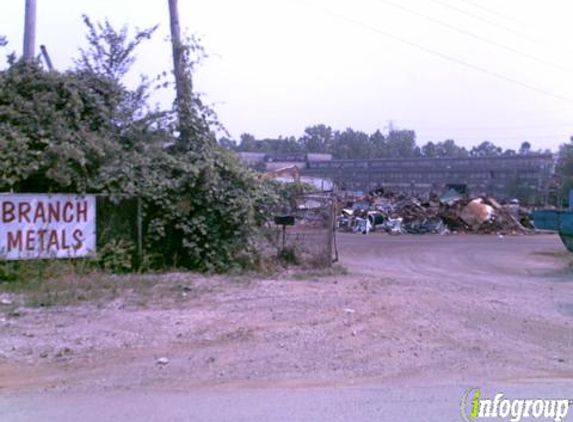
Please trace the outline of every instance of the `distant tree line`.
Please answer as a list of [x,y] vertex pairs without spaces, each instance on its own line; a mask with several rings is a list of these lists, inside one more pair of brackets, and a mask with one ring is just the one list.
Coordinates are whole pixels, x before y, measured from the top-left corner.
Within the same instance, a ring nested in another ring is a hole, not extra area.
[[[270,154],[325,153],[332,154],[335,159],[401,158],[418,157],[483,157],[523,155],[533,153],[531,144],[525,140],[517,151],[510,149],[505,150],[489,141],[485,141],[469,149],[459,145],[452,139],[436,142],[430,141],[421,147],[417,145],[415,130],[390,130],[386,135],[379,130],[371,134],[349,128],[343,131],[334,130],[330,127],[323,124],[319,124],[305,128],[303,135],[298,138],[292,136],[258,140],[252,135],[247,133],[241,134],[239,142],[224,137],[218,140],[223,147],[237,151],[248,152],[261,152]],[[536,152],[551,152],[546,150]]]
[[[334,130],[323,123],[305,128],[303,135],[298,138],[291,136],[257,140],[253,135],[245,133],[241,135],[239,142],[224,137],[219,139],[220,146],[240,152],[259,152],[271,154],[323,153],[332,154],[334,159],[366,159],[389,158],[430,157],[482,157],[513,156],[544,153],[548,154],[553,153],[548,149],[534,150],[530,142],[524,140],[518,150],[502,148],[487,140],[469,149],[459,145],[452,139],[436,142],[431,141],[421,146],[417,146],[415,130],[390,130],[386,135],[379,130],[371,134],[349,128],[343,131]],[[555,180],[564,201],[573,187],[573,135],[568,142],[561,145],[556,155]]]

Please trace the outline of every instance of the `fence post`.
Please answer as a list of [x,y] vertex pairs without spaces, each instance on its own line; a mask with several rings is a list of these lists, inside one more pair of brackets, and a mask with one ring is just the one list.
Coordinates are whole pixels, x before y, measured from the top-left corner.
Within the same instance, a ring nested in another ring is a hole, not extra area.
[[334,202],[331,197],[327,197],[328,213],[329,216],[328,221],[328,226],[327,231],[328,229],[327,240],[327,251],[326,264],[328,267],[332,266],[333,258],[333,243],[334,233],[333,229],[334,225],[334,211],[333,206]]
[[142,225],[143,227],[142,205],[141,196],[137,196],[137,245],[138,265],[138,269],[142,270],[141,269],[143,260],[143,230]]
[[331,194],[331,225],[330,229],[332,238],[331,239],[331,254],[333,251],[334,257],[331,256],[331,263],[338,262],[339,258],[338,253],[337,241],[336,237],[338,208],[338,196],[334,194]]

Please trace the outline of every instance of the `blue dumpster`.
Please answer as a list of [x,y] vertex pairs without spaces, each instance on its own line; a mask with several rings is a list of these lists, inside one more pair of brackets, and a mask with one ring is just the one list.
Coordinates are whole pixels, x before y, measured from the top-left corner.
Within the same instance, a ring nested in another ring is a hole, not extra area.
[[573,211],[547,210],[537,210],[532,213],[532,219],[536,229],[557,231],[562,241],[569,251],[573,253]]

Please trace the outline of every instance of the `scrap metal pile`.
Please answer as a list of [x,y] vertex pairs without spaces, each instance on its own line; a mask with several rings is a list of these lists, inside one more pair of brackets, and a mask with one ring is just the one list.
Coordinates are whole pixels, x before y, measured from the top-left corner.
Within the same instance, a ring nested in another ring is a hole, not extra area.
[[466,197],[452,190],[440,196],[434,195],[424,198],[388,193],[380,195],[370,195],[355,201],[344,201],[340,203],[341,212],[338,221],[338,229],[367,234],[370,230],[385,231],[391,234],[400,234],[407,233],[416,234],[435,233],[439,234],[456,233],[509,234],[524,234],[533,231],[529,219],[529,211],[515,203],[502,205],[489,196]]

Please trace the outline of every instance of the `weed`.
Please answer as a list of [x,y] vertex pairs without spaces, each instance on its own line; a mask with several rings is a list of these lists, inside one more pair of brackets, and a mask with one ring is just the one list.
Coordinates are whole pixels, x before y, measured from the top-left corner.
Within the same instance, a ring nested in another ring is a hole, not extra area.
[[278,257],[279,261],[284,265],[296,265],[300,264],[300,259],[297,252],[295,247],[286,246],[280,250]]
[[562,250],[558,251],[536,251],[535,254],[537,255],[551,257],[561,259],[569,259],[572,257],[571,253],[566,250]]
[[323,268],[319,269],[314,268],[294,273],[292,277],[297,280],[307,280],[311,279],[332,277],[348,275],[348,270],[342,265],[337,264],[330,267]]
[[120,239],[121,240],[112,240],[102,246],[98,252],[98,262],[102,269],[115,273],[126,273],[131,271],[134,269],[133,260],[135,245],[131,242]]

